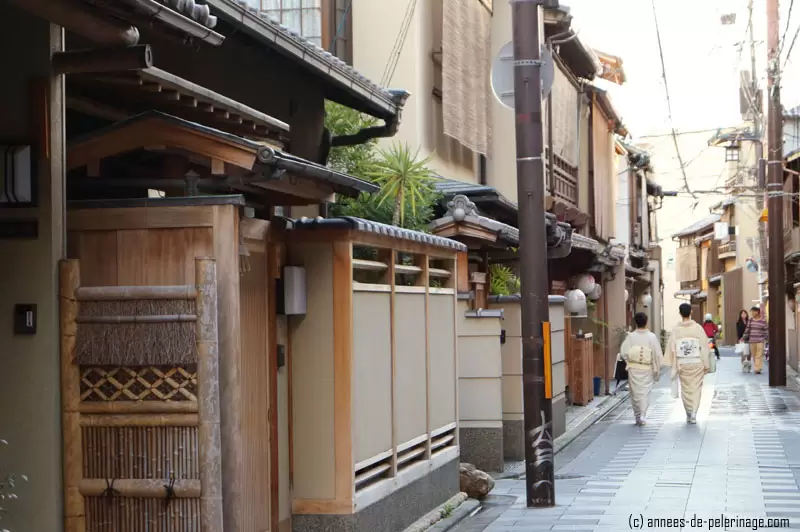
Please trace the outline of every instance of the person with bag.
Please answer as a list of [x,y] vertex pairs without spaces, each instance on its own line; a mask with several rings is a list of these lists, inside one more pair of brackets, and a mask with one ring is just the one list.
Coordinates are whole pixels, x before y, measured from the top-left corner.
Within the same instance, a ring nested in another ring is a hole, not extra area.
[[680,393],[687,416],[687,423],[695,424],[701,400],[703,383],[705,374],[716,370],[710,364],[716,365],[716,360],[711,356],[706,333],[702,326],[691,319],[692,306],[684,302],[678,309],[682,320],[672,331],[668,343],[665,364],[671,367],[671,376],[673,388],[673,396],[677,396],[678,384],[680,382]]
[[717,344],[716,340],[719,333],[719,328],[713,320],[713,315],[709,313],[705,315],[705,320],[702,326],[708,337],[711,344],[712,344],[717,361],[720,360],[720,353]]
[[743,342],[749,346],[749,351],[753,361],[753,367],[755,374],[761,374],[763,366],[765,344],[768,338],[769,333],[767,321],[762,317],[760,309],[757,305],[751,308],[751,318],[748,322],[742,338]]
[[654,383],[658,381],[663,360],[663,355],[659,341],[655,334],[647,329],[648,316],[643,313],[636,313],[633,318],[637,328],[627,336],[620,349],[620,353],[627,365],[628,378],[631,402],[634,412],[636,425],[641,426],[646,425],[646,414],[648,406],[648,397]]
[[749,350],[749,345],[744,342],[743,337],[750,319],[750,317],[747,311],[743,309],[740,312],[739,317],[736,323],[737,339],[737,343],[735,347],[736,354],[740,355],[740,360],[743,372],[749,372],[751,369],[751,358]]

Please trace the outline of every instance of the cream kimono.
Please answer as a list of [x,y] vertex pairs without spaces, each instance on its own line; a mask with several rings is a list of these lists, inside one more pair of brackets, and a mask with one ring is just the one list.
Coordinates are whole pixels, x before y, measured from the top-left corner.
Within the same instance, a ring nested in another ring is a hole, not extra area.
[[674,328],[670,336],[664,363],[671,368],[671,376],[672,380],[679,379],[682,399],[688,418],[693,422],[700,405],[704,377],[709,368],[709,353],[708,338],[702,327],[694,321],[688,320],[680,323]]
[[636,330],[628,335],[620,349],[620,354],[627,364],[631,402],[637,423],[643,423],[648,407],[648,397],[654,383],[659,379],[661,366],[663,362],[663,356],[660,344],[655,334],[647,330]]

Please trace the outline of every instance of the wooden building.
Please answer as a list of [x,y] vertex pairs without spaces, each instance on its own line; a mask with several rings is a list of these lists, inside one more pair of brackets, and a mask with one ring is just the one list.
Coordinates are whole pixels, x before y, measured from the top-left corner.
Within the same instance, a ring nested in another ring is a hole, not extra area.
[[[233,0],[212,0],[189,12],[174,11],[172,2],[128,0],[112,3],[37,0],[0,3],[0,23],[4,53],[4,122],[0,129],[14,157],[13,188],[1,197],[0,300],[20,326],[3,333],[3,438],[10,442],[10,462],[33,481],[19,489],[19,501],[4,517],[4,526],[21,530],[83,531],[156,530],[302,531],[313,522],[329,530],[377,530],[386,522],[401,530],[458,491],[456,255],[465,249],[454,241],[352,220],[314,230],[292,219],[319,214],[335,194],[354,196],[377,187],[325,167],[330,148],[395,134],[407,93],[382,89],[334,56]],[[351,136],[334,138],[324,128],[324,101],[331,100],[376,117],[379,125]],[[377,346],[356,323],[369,319],[394,333],[383,339],[381,360],[365,359],[365,346]],[[324,355],[309,345],[308,329],[329,331],[331,350]],[[391,430],[388,441],[366,441],[366,431],[374,421]],[[395,272],[364,290],[355,278],[381,270]],[[287,309],[285,293],[307,295],[305,312]],[[373,386],[373,361],[386,371],[378,389]],[[374,260],[351,254],[365,246],[378,250]],[[411,368],[397,358],[412,350],[415,357]],[[424,338],[425,349],[404,342]],[[311,417],[333,407],[333,417]],[[327,245],[331,254],[308,254]],[[297,287],[306,270],[306,290]]]

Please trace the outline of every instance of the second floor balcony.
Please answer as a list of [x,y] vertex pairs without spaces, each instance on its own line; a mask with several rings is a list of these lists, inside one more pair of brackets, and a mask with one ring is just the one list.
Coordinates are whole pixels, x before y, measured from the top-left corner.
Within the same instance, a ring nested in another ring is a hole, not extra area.
[[718,249],[718,255],[719,259],[735,258],[737,253],[737,241],[732,239],[727,242],[721,243]]

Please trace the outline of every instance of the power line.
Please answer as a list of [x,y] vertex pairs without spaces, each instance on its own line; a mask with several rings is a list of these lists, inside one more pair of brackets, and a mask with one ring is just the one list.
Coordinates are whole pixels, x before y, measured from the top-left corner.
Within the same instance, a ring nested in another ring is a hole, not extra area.
[[385,87],[390,83],[396,70],[414,15],[417,0],[409,0],[404,18],[392,49],[383,74],[381,80],[381,85]]
[[794,0],[791,0],[790,3],[787,17],[786,26],[782,37],[780,46],[779,51],[779,58],[782,53],[785,43],[785,41],[790,25]]
[[667,77],[662,43],[655,2],[655,0],[651,0],[653,12],[660,59],[666,97],[666,101],[668,110],[668,116],[672,132],[673,141],[683,177],[685,189],[694,197],[694,195],[691,191],[686,174],[684,165],[680,150],[676,132],[674,125]]

